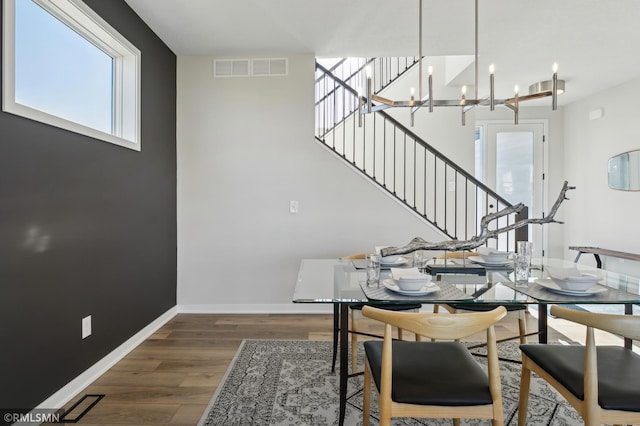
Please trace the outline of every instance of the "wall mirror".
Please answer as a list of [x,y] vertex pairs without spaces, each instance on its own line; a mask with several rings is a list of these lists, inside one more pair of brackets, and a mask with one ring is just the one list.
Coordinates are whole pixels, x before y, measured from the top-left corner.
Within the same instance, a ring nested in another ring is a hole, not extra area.
[[640,191],[640,150],[635,150],[622,153],[610,158],[608,162],[608,184],[610,188],[619,190],[632,191]]

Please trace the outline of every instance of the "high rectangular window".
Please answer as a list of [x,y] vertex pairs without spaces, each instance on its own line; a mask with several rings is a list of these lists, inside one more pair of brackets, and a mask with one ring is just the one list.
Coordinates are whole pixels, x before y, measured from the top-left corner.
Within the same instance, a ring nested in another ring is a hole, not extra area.
[[3,110],[12,113],[140,151],[139,113],[140,69],[140,52],[80,0],[4,0]]

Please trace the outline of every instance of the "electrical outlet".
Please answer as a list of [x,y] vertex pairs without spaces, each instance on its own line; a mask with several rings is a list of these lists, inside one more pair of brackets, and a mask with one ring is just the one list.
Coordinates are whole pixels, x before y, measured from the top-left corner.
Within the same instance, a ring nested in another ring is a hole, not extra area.
[[289,208],[290,213],[294,214],[298,213],[299,209],[299,202],[296,200],[291,200],[290,203],[290,210]]
[[92,333],[91,315],[88,316],[83,318],[82,321],[82,339],[89,337]]

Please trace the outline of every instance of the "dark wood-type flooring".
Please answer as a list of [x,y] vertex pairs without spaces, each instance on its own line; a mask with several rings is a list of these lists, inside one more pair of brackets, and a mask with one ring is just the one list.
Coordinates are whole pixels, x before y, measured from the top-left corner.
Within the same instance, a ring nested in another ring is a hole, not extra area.
[[[177,426],[195,425],[203,413],[243,339],[290,339],[331,340],[333,323],[331,315],[303,315],[283,314],[247,315],[179,314],[171,320],[66,405],[67,409],[84,394],[105,394],[104,398],[83,417],[78,424],[85,425],[170,425]],[[510,314],[495,327],[498,338],[517,334],[517,314]],[[381,327],[368,320],[361,320],[361,329],[377,332]],[[536,330],[536,320],[528,314],[530,330]],[[560,335],[550,329],[550,341],[557,340]],[[482,336],[472,337],[468,340],[485,340]]]

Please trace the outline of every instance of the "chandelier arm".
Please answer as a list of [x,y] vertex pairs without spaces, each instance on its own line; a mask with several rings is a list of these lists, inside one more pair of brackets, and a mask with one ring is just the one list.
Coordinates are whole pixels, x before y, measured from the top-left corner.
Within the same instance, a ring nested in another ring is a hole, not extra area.
[[[453,106],[462,107],[463,121],[464,125],[464,113],[475,106],[489,106],[493,112],[495,105],[503,105],[514,111],[516,125],[518,120],[519,103],[551,96],[553,110],[557,110],[557,95],[564,92],[564,80],[557,80],[557,62],[553,67],[553,75],[551,80],[538,82],[529,87],[529,94],[505,99],[495,99],[494,92],[494,74],[493,65],[489,66],[490,74],[490,96],[479,100],[478,70],[479,64],[479,0],[474,0],[474,90],[475,94],[474,99],[466,99],[463,94],[462,99],[448,100],[434,100],[432,89],[432,66],[429,67],[429,79],[428,94],[423,97],[423,0],[418,0],[419,41],[418,45],[419,87],[418,101],[414,100],[413,91],[410,101],[395,101],[379,96],[372,92],[371,77],[367,76],[367,96],[365,105],[360,108],[361,113],[369,113],[395,107],[410,107],[411,120],[413,123],[413,114],[423,106],[428,106],[429,112],[432,112],[434,107],[449,107]],[[377,101],[380,105],[373,105],[373,101]]]

